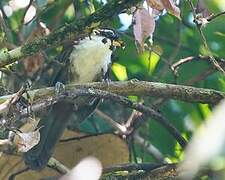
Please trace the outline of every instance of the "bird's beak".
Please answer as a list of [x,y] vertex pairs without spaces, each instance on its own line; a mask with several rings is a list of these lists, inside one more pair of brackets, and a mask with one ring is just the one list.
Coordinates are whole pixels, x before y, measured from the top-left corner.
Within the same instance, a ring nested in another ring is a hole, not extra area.
[[123,41],[119,40],[113,40],[112,43],[113,46],[116,47],[123,48],[124,50],[125,46],[125,45]]

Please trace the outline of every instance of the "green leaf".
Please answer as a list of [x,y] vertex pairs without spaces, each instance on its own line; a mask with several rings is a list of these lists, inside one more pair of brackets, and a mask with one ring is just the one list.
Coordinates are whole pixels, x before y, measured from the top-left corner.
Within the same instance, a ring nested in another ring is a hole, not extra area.
[[207,116],[208,118],[211,113],[211,111],[208,104],[199,104],[199,106],[200,110],[203,115],[203,116],[206,120]]
[[147,68],[148,72],[148,73],[152,75],[154,72],[160,59],[160,56],[157,54],[151,51],[152,52],[148,51],[150,52],[144,52],[141,56],[141,61],[143,65]]
[[123,81],[128,79],[127,74],[127,72],[126,67],[118,63],[114,63],[112,66],[112,70],[117,78],[118,80]]

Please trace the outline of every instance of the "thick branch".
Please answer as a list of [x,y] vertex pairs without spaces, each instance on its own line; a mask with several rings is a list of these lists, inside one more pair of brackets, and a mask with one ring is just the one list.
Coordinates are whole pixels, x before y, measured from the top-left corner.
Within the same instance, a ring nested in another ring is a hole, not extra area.
[[[155,97],[160,97],[173,98],[190,102],[212,103],[216,103],[225,97],[225,93],[209,89],[195,88],[187,86],[176,85],[161,83],[138,81],[132,81],[117,82],[105,83],[101,82],[82,84],[65,85],[65,90],[61,95],[55,94],[54,87],[34,90],[28,92],[31,102],[33,111],[39,111],[63,99],[76,99],[77,96],[90,96],[102,98],[111,100],[119,103],[131,108],[135,109],[148,115],[154,119],[166,128],[175,138],[180,143],[183,148],[186,143],[177,130],[170,124],[168,120],[159,113],[152,109],[142,105],[138,103],[133,102],[128,99],[124,97],[118,95],[139,95],[143,96],[143,95]],[[0,104],[7,100],[15,96],[16,94],[5,96],[0,97]],[[27,114],[26,112],[23,113]]]
[[[149,180],[168,179],[177,179],[178,175],[179,175],[176,164],[160,164],[162,165],[144,163],[142,164],[125,164],[117,165],[108,169],[104,169],[104,171],[108,172],[108,174],[105,174],[102,178],[103,180],[108,179],[136,179]],[[130,173],[118,173],[113,174],[114,169],[116,171],[127,171]],[[145,170],[143,171],[137,171],[139,170]],[[158,165],[158,169],[157,167]]]
[[105,83],[92,83],[84,85],[77,85],[76,88],[93,88],[97,89],[104,90],[121,95],[126,95],[145,96],[175,99],[188,102],[192,102],[205,103],[213,104],[217,103],[224,98],[225,98],[225,93],[211,89],[197,88],[189,86],[178,85],[163,83],[154,82],[138,81],[132,80],[130,81],[117,82]]
[[[203,103],[216,104],[225,97],[225,93],[218,91],[210,89],[197,88],[189,86],[178,85],[162,83],[155,82],[137,81],[132,80],[128,81],[119,82],[119,81],[107,83],[103,82],[98,82],[82,84],[73,84],[65,86],[65,91],[68,91],[76,89],[82,89],[86,88],[88,89],[92,88],[94,89],[105,90],[109,92],[118,94],[119,95],[131,95],[142,96],[159,97],[179,100],[189,102]],[[53,86],[49,88],[45,88],[28,91],[29,94],[33,100],[38,101],[47,100],[51,100],[54,95],[55,97],[55,91]],[[14,95],[8,95],[0,97],[0,103],[4,102]]]
[[[141,104],[134,102],[133,102],[127,98],[116,94],[111,92],[101,90],[92,88],[74,88],[74,86],[71,90],[71,86],[68,86],[69,90],[66,90],[59,94],[52,93],[55,92],[50,88],[46,88],[46,90],[52,90],[53,92],[49,91],[49,94],[46,94],[46,92],[42,93],[41,90],[36,90],[35,94],[37,94],[32,96],[30,92],[29,94],[30,96],[30,100],[33,99],[33,102],[30,102],[31,106],[32,107],[28,106],[28,107],[20,111],[20,115],[23,116],[27,116],[30,107],[32,109],[32,111],[39,112],[49,106],[62,100],[75,101],[77,97],[82,96],[90,96],[95,97],[112,100],[113,101],[121,104],[125,106],[130,108],[135,109],[140,112],[144,113],[155,120],[162,125],[170,132],[183,148],[184,148],[186,144],[186,140],[182,137],[177,129],[171,124],[169,122],[166,118],[156,111],[155,110]],[[110,87],[105,82],[106,88]],[[15,96],[14,94],[13,97]],[[10,97],[9,95],[8,98]]]
[[36,53],[47,48],[58,45],[63,42],[67,40],[72,39],[82,33],[86,32],[90,32],[90,29],[95,28],[99,23],[112,18],[112,16],[113,16],[120,13],[125,9],[129,8],[134,5],[135,5],[139,2],[141,2],[141,0],[121,0],[117,1],[111,1],[108,3],[102,8],[97,11],[91,15],[76,21],[70,24],[67,24],[53,32],[47,36],[40,38],[33,40],[35,41],[25,43],[23,46],[19,47],[8,52],[6,52],[0,53],[0,68],[5,66],[6,65],[13,63],[22,58]]

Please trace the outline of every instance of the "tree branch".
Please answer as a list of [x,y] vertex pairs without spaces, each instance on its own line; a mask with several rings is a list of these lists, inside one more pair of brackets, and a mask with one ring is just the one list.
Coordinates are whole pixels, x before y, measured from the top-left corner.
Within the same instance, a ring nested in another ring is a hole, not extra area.
[[[177,164],[160,164],[162,165],[156,164],[147,163],[143,163],[141,164],[123,164],[117,165],[113,167],[105,168],[103,172],[108,172],[108,174],[103,175],[102,180],[109,179],[140,179],[147,180],[152,179],[150,180],[167,179],[177,179],[179,174]],[[114,170],[114,172],[119,171],[128,171],[128,173],[112,173]],[[138,171],[138,170],[142,170],[143,171]]]
[[[73,87],[72,89],[68,90],[65,91],[60,94],[55,94],[52,88],[46,88],[46,90],[48,90],[52,89],[52,91],[47,91],[52,95],[42,93],[41,90],[36,90],[36,94],[37,95],[32,97],[30,93],[30,99],[35,99],[31,104],[31,109],[34,111],[39,112],[48,106],[49,106],[57,102],[64,100],[75,101],[77,97],[82,96],[88,96],[101,98],[105,99],[109,99],[113,101],[121,104],[125,106],[130,108],[135,109],[140,112],[144,113],[155,120],[167,129],[172,136],[178,141],[180,145],[184,148],[186,144],[186,140],[182,137],[178,130],[171,124],[169,122],[165,117],[153,109],[150,108],[141,104],[134,102],[133,102],[127,98],[116,94],[111,92],[101,90],[92,88],[85,88],[81,89],[81,88],[78,89]],[[29,107],[28,109],[27,107],[22,110],[20,110],[20,114],[23,116],[29,115]],[[106,83],[95,83],[97,84],[102,85],[100,84],[107,86],[105,87],[106,89],[110,86],[111,82],[110,84]],[[46,106],[39,106],[39,108],[35,109],[34,108],[34,107],[38,107],[39,104],[46,104]],[[133,84],[132,82],[128,82],[128,84],[132,83]],[[69,86],[66,86],[71,88],[70,84]],[[7,96],[8,98],[11,96]]]
[[[203,103],[216,104],[225,97],[225,93],[218,91],[210,89],[197,88],[189,86],[177,85],[163,83],[153,82],[140,81],[136,81],[130,80],[132,81],[114,82],[107,83],[103,82],[98,82],[82,84],[75,84],[65,85],[65,91],[70,91],[76,89],[94,89],[105,90],[109,92],[118,94],[119,95],[126,95],[145,96],[156,97],[169,98],[189,102]],[[47,106],[51,105],[53,103],[53,97],[55,96],[55,92],[54,87],[48,87],[50,88],[45,88],[28,91],[28,93],[33,102],[31,102],[33,105],[33,110],[37,109],[42,109]],[[10,95],[2,96],[0,98],[0,104],[1,104],[15,96],[15,93]]]
[[32,42],[28,42],[26,43],[22,46],[12,50],[8,52],[4,52],[0,53],[0,68],[13,63],[20,59],[34,54],[37,53],[42,50],[45,50],[46,48],[53,47],[60,44],[65,41],[70,39],[70,40],[82,33],[87,32],[85,33],[90,32],[91,29],[96,28],[99,24],[99,23],[112,18],[112,16],[113,16],[120,13],[124,10],[133,6],[142,1],[140,0],[121,0],[117,1],[111,1],[105,5],[105,6],[94,13],[86,17],[79,20],[77,20],[70,24],[67,24],[60,28],[56,30],[47,36],[33,40]]
[[90,89],[76,89],[72,91],[68,91],[62,94],[58,97],[56,101],[67,100],[75,100],[77,97],[82,96],[88,96],[101,98],[105,99],[109,99],[113,101],[123,105],[126,107],[130,108],[135,109],[140,112],[147,114],[147,115],[155,120],[167,129],[170,134],[175,138],[182,148],[186,148],[185,147],[187,143],[186,140],[182,137],[179,131],[171,124],[169,120],[165,118],[165,117],[155,110],[143,105],[135,102],[133,102],[127,98],[116,94],[101,90],[96,89],[92,89],[88,88]]
[[223,75],[225,75],[225,71],[224,70],[217,61],[214,56],[208,45],[206,38],[202,30],[203,24],[201,23],[199,23],[197,13],[196,15],[196,10],[194,9],[196,9],[192,1],[191,0],[187,0],[191,8],[194,18],[193,22],[195,23],[198,30],[203,44],[206,50],[209,57],[209,59],[212,65],[219,71],[223,73]]
[[[33,111],[39,111],[61,100],[67,99],[72,100],[79,96],[89,96],[107,99],[114,101],[123,105],[127,107],[135,109],[140,112],[144,113],[148,115],[152,118],[156,120],[167,129],[180,144],[183,148],[185,146],[186,142],[182,137],[177,129],[172,125],[169,122],[166,118],[156,111],[150,108],[140,104],[133,102],[127,98],[119,95],[134,95],[141,96],[145,95],[147,96],[173,98],[190,102],[212,103],[213,104],[218,102],[225,97],[225,93],[213,90],[200,88],[195,88],[187,86],[175,85],[169,84],[148,82],[142,81],[132,81],[116,82],[107,83],[101,82],[82,84],[66,85],[63,93],[59,95],[55,93],[54,88],[47,88],[34,90],[28,92],[31,100],[33,100],[31,107]],[[4,96],[0,97],[0,103],[2,103],[2,100],[6,100],[16,95],[12,95]],[[28,108],[25,108],[21,113],[21,115],[27,115]]]
[[[164,83],[141,81],[132,80],[128,81],[120,81],[122,82],[117,81],[108,83],[102,82],[97,82],[81,84],[75,84],[65,85],[65,91],[68,91],[76,89],[89,89],[93,88],[94,89],[105,90],[109,92],[118,94],[119,95],[127,95],[142,96],[159,97],[163,98],[174,99],[189,102],[216,104],[225,97],[225,93],[217,90],[201,88],[197,88],[189,86],[177,85]],[[54,87],[48,87],[50,88],[45,88],[28,91],[28,93],[32,99],[36,102],[43,102],[52,101],[52,97],[55,96],[55,92]],[[2,96],[0,98],[0,104],[4,103],[7,100],[13,97],[15,94],[10,95]]]
[[49,161],[48,162],[48,167],[49,167],[57,171],[61,174],[65,174],[69,172],[71,170],[68,168],[63,164],[56,159],[52,157],[51,157]]

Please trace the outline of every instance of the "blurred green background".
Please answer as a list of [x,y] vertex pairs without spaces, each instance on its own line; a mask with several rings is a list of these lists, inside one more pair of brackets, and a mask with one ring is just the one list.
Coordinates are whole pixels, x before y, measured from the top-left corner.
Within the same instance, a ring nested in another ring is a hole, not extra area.
[[[126,48],[118,50],[115,55],[111,77],[113,81],[117,80],[121,81],[133,79],[187,85],[198,87],[214,89],[225,92],[225,77],[220,73],[215,71],[208,61],[196,59],[186,64],[181,65],[178,71],[178,75],[176,78],[170,66],[174,63],[185,57],[192,56],[205,55],[205,50],[198,31],[193,22],[193,17],[189,6],[186,1],[181,1],[179,5],[182,21],[173,16],[165,13],[156,18],[156,28],[152,38],[153,42],[150,50],[138,54],[131,24],[132,15],[124,14],[112,17],[109,21],[104,22],[99,26],[117,29],[122,39],[126,44]],[[105,2],[93,0],[88,1],[82,0],[78,1],[66,0],[37,0],[33,2],[31,11],[36,15],[25,21],[23,17],[28,16],[26,6],[19,8],[11,5],[13,1],[5,0],[0,0],[1,10],[5,12],[2,16],[0,38],[1,42],[0,45],[1,51],[9,50],[24,43],[30,39],[31,41],[35,37],[32,32],[40,30],[39,23],[43,22],[50,32],[62,26],[85,16],[102,7]],[[131,154],[132,161],[145,162],[157,162],[156,158],[147,149],[149,143],[155,146],[162,154],[165,159],[170,162],[176,162],[182,159],[182,152],[180,147],[169,133],[162,126],[149,119],[138,129],[139,136],[145,140],[144,147],[135,141],[132,141]],[[211,113],[212,107],[205,104],[189,103],[167,99],[154,107],[159,111],[189,140],[192,134],[196,129]],[[42,69],[49,64],[52,60],[60,51],[60,47],[48,49],[39,57],[33,57],[33,63],[23,62],[9,66],[1,73],[2,85],[10,92],[15,92],[23,84],[25,80],[30,79],[35,84]],[[221,16],[211,22],[203,29],[208,45],[215,57],[225,58],[225,16]],[[130,110],[108,101],[104,101],[99,108],[120,123],[126,122],[132,110]],[[97,115],[95,114],[84,122],[80,127],[82,131],[91,133],[112,131],[112,127]],[[151,106],[160,100],[158,98],[142,97],[133,97],[132,95],[131,100],[138,101],[144,100],[145,104]],[[212,2],[208,2],[207,6],[212,7],[214,12],[220,12],[216,5]],[[77,3],[76,9],[73,7]],[[42,27],[42,30],[48,30]]]

